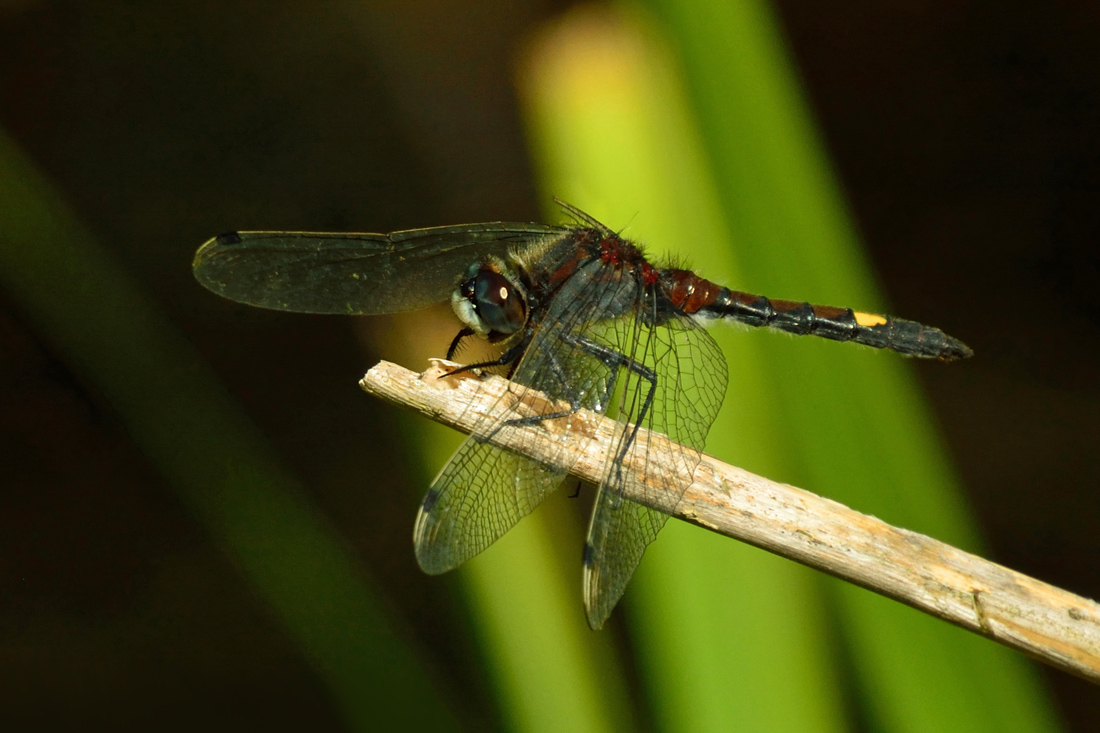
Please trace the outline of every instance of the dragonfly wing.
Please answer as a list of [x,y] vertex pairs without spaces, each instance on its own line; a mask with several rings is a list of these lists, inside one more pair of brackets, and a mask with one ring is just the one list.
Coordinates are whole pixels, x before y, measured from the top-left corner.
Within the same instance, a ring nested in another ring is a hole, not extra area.
[[417,560],[424,571],[430,574],[439,574],[453,569],[485,549],[531,511],[562,482],[564,471],[540,464],[469,436],[432,484],[421,505],[414,528],[414,543]]
[[548,225],[494,222],[489,223],[400,231],[389,234],[286,232],[232,232],[207,241],[197,252],[192,267],[199,282],[214,292],[232,300],[256,306],[294,312],[362,315],[412,311],[447,299],[469,265],[487,255],[504,256],[511,249],[561,236],[569,230]]
[[[568,419],[579,408],[602,412],[607,409],[607,386],[613,370],[603,361],[571,345],[568,337],[590,321],[608,297],[629,298],[635,284],[626,282],[593,289],[589,280],[575,276],[564,285],[555,300],[554,319],[542,319],[504,397],[512,405],[504,420],[482,422],[446,465],[429,490],[419,512],[414,533],[416,553],[422,568],[429,573],[440,573],[452,569],[489,546],[556,489],[592,438],[554,422]],[[548,432],[552,451],[542,464],[483,442],[510,421],[540,426],[545,432],[529,439],[545,446]]]
[[[608,453],[605,472],[598,491],[584,554],[584,601],[590,627],[600,629],[620,599],[648,544],[654,540],[690,485],[709,431],[724,397],[728,377],[723,353],[708,333],[690,318],[675,318],[658,326],[641,319],[622,320],[606,325],[601,339],[630,359],[631,363],[653,371],[647,376],[625,368],[621,371],[609,415],[617,418],[623,426]],[[651,444],[649,456],[642,453],[647,447],[634,439],[633,424],[668,435],[672,442]],[[624,461],[635,466],[652,467],[640,479],[622,470]],[[655,508],[625,498],[627,490],[640,491]]]

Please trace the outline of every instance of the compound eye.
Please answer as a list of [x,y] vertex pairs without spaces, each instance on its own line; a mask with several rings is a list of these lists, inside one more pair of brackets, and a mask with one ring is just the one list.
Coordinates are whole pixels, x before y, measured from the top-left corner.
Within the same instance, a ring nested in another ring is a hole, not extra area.
[[491,270],[480,270],[464,289],[478,316],[488,329],[505,335],[517,332],[526,322],[526,307],[522,296],[507,278]]

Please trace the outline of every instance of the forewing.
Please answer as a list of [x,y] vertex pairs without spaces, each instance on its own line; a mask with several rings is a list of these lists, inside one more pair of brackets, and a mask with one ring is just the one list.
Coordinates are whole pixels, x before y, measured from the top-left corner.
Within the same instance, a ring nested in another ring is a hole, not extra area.
[[232,300],[261,307],[294,312],[362,315],[412,311],[447,299],[467,266],[486,255],[504,256],[508,250],[560,236],[569,230],[548,225],[494,222],[489,223],[399,231],[390,234],[285,232],[235,232],[210,239],[197,251],[193,264],[194,275],[207,289]]
[[[640,369],[622,369],[609,414],[624,425],[609,451],[590,526],[584,557],[584,598],[589,625],[597,629],[602,626],[621,597],[648,544],[654,540],[692,482],[707,435],[724,398],[728,375],[723,353],[708,333],[689,317],[677,317],[655,326],[656,319],[621,319],[603,324],[599,338],[629,358]],[[672,443],[652,442],[649,451],[634,438],[634,424],[668,436]],[[623,494],[628,490],[640,490],[657,509],[632,501]],[[622,470],[623,461],[644,467],[641,480]],[[655,315],[655,302],[642,303]],[[639,374],[652,369],[651,375]]]
[[[598,283],[593,280],[604,269],[596,262],[572,277],[555,296],[552,318],[542,319],[504,397],[511,405],[506,418],[482,422],[446,465],[428,491],[417,518],[414,535],[417,558],[424,571],[437,574],[452,569],[488,547],[558,487],[591,438],[565,424],[578,407],[602,413],[607,407],[607,384],[612,372],[606,363],[570,343],[571,336],[583,332],[610,298],[630,298],[634,283]],[[543,464],[482,442],[514,420],[541,427],[540,444],[549,436],[552,452]]]

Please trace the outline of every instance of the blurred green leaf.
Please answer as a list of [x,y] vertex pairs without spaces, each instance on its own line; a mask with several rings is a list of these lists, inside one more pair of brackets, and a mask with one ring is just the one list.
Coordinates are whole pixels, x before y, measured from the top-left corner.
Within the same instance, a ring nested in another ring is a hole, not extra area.
[[152,302],[96,243],[57,193],[6,136],[0,136],[0,284],[59,357],[107,399],[135,441],[280,620],[328,688],[352,728],[366,731],[400,721],[402,725],[450,729],[457,727],[447,703],[410,644],[393,630],[364,574],[342,542],[284,472],[263,437],[234,404],[228,401],[215,377]]
[[[757,0],[687,2],[680,0],[649,0],[678,55],[725,219],[737,245],[745,286],[772,294],[876,310],[882,304],[810,117],[769,7]],[[766,374],[780,414],[789,468],[776,475],[895,523],[970,549],[978,548],[977,536],[907,364],[894,355],[775,337],[760,343]],[[1027,660],[996,645],[847,584],[832,584],[858,687],[872,724],[888,730],[1051,730],[1055,717]]]
[[[830,668],[816,583],[808,570],[687,526],[672,522],[646,555],[625,600],[648,702],[664,730],[841,730],[840,694]],[[573,13],[539,42],[522,81],[529,131],[545,190],[578,205],[616,230],[627,225],[626,235],[643,241],[656,256],[667,247],[713,278],[736,276],[737,265],[708,176],[701,146],[676,79],[652,39],[604,12],[588,10]],[[777,466],[776,425],[768,410],[771,400],[754,339],[716,328],[714,335],[732,359],[730,393],[707,443],[712,453],[767,474]]]

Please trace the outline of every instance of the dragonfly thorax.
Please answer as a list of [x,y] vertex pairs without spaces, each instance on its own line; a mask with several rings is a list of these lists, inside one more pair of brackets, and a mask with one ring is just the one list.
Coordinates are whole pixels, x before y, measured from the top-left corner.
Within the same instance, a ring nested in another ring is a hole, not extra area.
[[502,264],[495,258],[487,262],[474,264],[470,267],[465,278],[453,292],[451,300],[453,310],[461,321],[478,336],[494,341],[499,341],[521,330],[527,321],[527,308],[525,291],[517,281],[504,274]]

